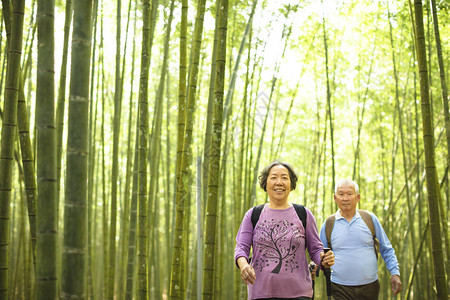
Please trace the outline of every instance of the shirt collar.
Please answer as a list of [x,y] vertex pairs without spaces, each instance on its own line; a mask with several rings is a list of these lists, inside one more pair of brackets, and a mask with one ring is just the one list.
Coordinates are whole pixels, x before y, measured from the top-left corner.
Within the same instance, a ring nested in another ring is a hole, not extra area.
[[[341,215],[340,211],[341,211],[339,208],[338,210],[335,214],[335,219],[338,220],[342,218],[345,218]],[[360,217],[360,214],[357,208],[356,213],[352,219],[354,218],[355,219]]]

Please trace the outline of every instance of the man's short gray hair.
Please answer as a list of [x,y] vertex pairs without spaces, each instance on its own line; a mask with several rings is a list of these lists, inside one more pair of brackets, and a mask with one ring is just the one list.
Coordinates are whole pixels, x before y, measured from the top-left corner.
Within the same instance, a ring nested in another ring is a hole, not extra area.
[[339,179],[335,186],[335,194],[337,194],[337,192],[338,188],[344,185],[353,185],[356,193],[359,194],[359,188],[358,184],[354,181],[349,179]]

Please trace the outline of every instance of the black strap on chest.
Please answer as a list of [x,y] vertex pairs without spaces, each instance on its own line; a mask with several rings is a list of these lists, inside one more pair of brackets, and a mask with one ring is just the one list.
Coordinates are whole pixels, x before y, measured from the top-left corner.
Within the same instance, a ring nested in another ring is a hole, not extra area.
[[[293,205],[296,212],[298,216],[302,223],[305,230],[306,232],[307,216],[305,206],[297,204],[294,203]],[[264,204],[260,204],[262,205],[255,206],[253,209],[251,216],[251,221],[254,229],[259,219],[262,211],[264,207]]]

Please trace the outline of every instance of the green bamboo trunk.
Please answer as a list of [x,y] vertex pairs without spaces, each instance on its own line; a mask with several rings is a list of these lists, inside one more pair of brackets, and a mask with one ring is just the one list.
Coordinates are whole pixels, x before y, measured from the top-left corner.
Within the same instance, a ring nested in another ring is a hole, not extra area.
[[[243,147],[245,130],[247,109],[246,104],[246,90],[248,86],[248,72],[247,74],[244,91],[244,99],[242,115],[242,126],[240,138],[240,145],[241,149],[238,153],[239,157],[237,167],[237,180],[238,187],[234,189],[236,191],[235,195],[236,197],[235,202],[236,208],[235,208],[234,231],[236,234],[240,225],[243,198],[242,197],[242,187],[241,183],[243,182],[242,177],[243,155]],[[253,0],[252,9],[244,31],[237,57],[228,89],[223,111],[223,120],[227,120],[229,115],[231,115],[231,110],[228,112],[234,90],[240,59],[244,50],[246,42],[247,41],[255,10],[257,2],[257,0]],[[228,147],[224,147],[224,149],[228,149]]]
[[[158,224],[157,219],[159,210],[157,207],[158,203],[157,198],[157,189],[159,185],[158,181],[159,175],[158,168],[160,160],[161,139],[162,123],[163,109],[165,82],[165,77],[167,73],[167,68],[169,56],[169,45],[171,33],[171,27],[173,18],[174,4],[174,0],[171,0],[170,11],[166,26],[166,31],[164,43],[163,58],[160,77],[157,91],[156,93],[155,110],[153,122],[154,122],[153,130],[151,136],[151,149],[150,154],[151,156],[149,196],[149,203],[152,203],[155,207],[154,213],[155,223],[153,227],[154,233],[153,244],[155,247],[155,251],[158,252],[158,248],[159,240],[157,240],[158,232]],[[155,266],[154,265],[155,273],[155,291],[154,293],[157,298],[161,297],[160,290],[160,285],[158,279],[160,278],[158,270],[160,266],[160,261],[154,258]]]
[[167,253],[165,263],[165,272],[164,289],[168,291],[170,282],[169,276],[170,272],[172,257],[172,239],[171,220],[173,216],[172,212],[172,208],[174,207],[172,200],[172,185],[175,181],[171,179],[172,169],[171,159],[172,155],[171,138],[171,130],[170,128],[171,120],[170,116],[171,110],[170,108],[173,103],[171,100],[172,96],[170,92],[170,74],[168,74],[166,80],[166,99],[167,97],[166,105],[166,137],[165,170],[165,174],[166,178],[164,186],[165,186],[165,198],[164,223],[165,237],[167,249]]
[[[203,159],[202,172],[202,194],[203,202],[206,203],[207,201],[207,195],[209,172],[210,157],[211,151],[212,129],[212,120],[214,108],[214,87],[216,72],[216,65],[217,47],[218,39],[217,41],[218,30],[219,14],[220,10],[216,8],[220,6],[220,0],[216,0],[215,25],[213,48],[211,59],[211,64],[209,86],[208,101],[207,108],[206,121],[206,125],[204,139]],[[203,205],[203,216],[206,209],[206,205]]]
[[433,22],[435,37],[436,47],[438,62],[442,96],[444,111],[445,123],[447,146],[447,164],[450,165],[450,117],[448,99],[448,90],[447,86],[445,68],[441,42],[438,17],[437,15],[436,2],[435,0],[431,0],[432,13],[433,17]]
[[[31,62],[33,58],[32,56],[34,49],[33,51],[34,42],[36,38],[37,22],[35,18],[36,14],[36,0],[33,0],[31,4],[31,9],[27,9],[30,15],[29,22],[24,29],[24,36],[27,31],[27,36],[24,42],[24,54],[22,62],[22,71],[23,69],[22,75],[23,79],[26,79],[26,76],[32,67]],[[30,75],[28,79],[32,79]]]
[[335,166],[334,143],[334,133],[333,118],[331,102],[331,92],[330,88],[329,69],[328,47],[326,26],[325,17],[323,17],[323,34],[325,54],[326,79],[327,104],[328,108],[327,113],[328,111],[328,116],[330,127],[330,144],[331,148],[332,170],[332,183],[331,188],[333,191],[335,184]]
[[245,28],[235,63],[231,76],[230,83],[228,87],[225,101],[223,111],[223,120],[225,120],[230,114],[231,116],[231,112],[227,111],[231,108],[232,97],[233,98],[235,84],[239,67],[240,61],[249,32],[252,22],[256,7],[257,1],[258,0],[254,0],[252,4],[252,9]]
[[36,299],[57,299],[57,243],[58,239],[57,222],[57,198],[56,165],[56,136],[54,112],[54,15],[55,2],[51,0],[39,0],[37,13],[38,31],[38,55],[37,78],[36,103],[37,147],[37,187],[38,191],[37,206],[37,244],[36,255],[37,259],[36,270]]
[[[36,199],[37,195],[36,186],[35,164],[33,151],[31,145],[29,126],[29,120],[28,113],[24,91],[24,74],[26,74],[26,70],[19,74],[19,87],[17,105],[17,118],[19,138],[21,152],[23,171],[20,170],[20,163],[19,166],[19,174],[23,174],[23,178],[27,202],[28,216],[30,229],[31,249],[34,270],[35,270],[36,226]],[[4,4],[3,10],[6,26],[7,42],[4,49],[7,50],[10,42],[11,26],[7,20],[10,20],[11,16],[10,8]],[[17,161],[19,161],[18,151],[14,154]],[[27,51],[28,60],[31,55],[31,51]],[[35,29],[37,27],[29,25],[31,30],[31,27]],[[30,25],[33,21],[33,18],[30,19]],[[1,85],[0,83],[0,90],[2,90]]]
[[[127,161],[123,199],[124,207],[122,215],[121,234],[121,252],[119,268],[118,297],[124,297],[126,292],[125,292],[127,281],[127,263],[129,256],[130,239],[129,237],[131,233],[130,222],[130,209],[132,205],[131,188],[131,182],[134,181],[134,168],[136,160],[134,159],[133,150],[137,146],[132,142],[133,130],[133,117],[136,117],[133,113],[133,105],[134,107],[133,98],[134,92],[133,85],[131,85],[129,100],[128,136],[127,141]],[[134,7],[134,28],[132,48],[131,76],[130,80],[131,84],[134,80],[135,60],[135,48],[136,44],[134,39],[136,32],[136,24],[137,4]],[[128,28],[131,10],[132,1],[129,1],[127,28],[126,32],[128,33]],[[122,74],[125,68],[125,57],[124,55],[122,67]],[[135,247],[135,236],[134,234],[133,247]],[[124,82],[124,76],[122,75],[122,86]],[[135,235],[135,222],[133,230]],[[134,214],[136,213],[136,208],[134,208]],[[137,127],[136,129],[136,137],[137,135]],[[134,252],[133,258],[134,260],[135,253]],[[136,216],[134,215],[134,222]]]
[[[441,94],[443,103],[445,122],[445,129],[447,145],[447,168],[450,168],[450,116],[448,100],[448,93],[445,70],[441,42],[438,18],[436,9],[436,5],[435,0],[431,0],[432,13],[433,17],[433,23],[435,35],[436,48],[438,61],[441,87]],[[442,226],[444,235],[446,254],[446,258],[447,262],[450,261],[450,248],[448,234],[447,212],[443,207],[442,200],[441,198],[440,205],[440,210]],[[450,271],[449,263],[446,264],[447,275],[449,275]],[[447,183],[447,199],[449,198],[448,185]]]
[[118,190],[119,161],[118,157],[119,151],[120,124],[121,120],[121,104],[122,106],[121,91],[120,65],[121,63],[121,0],[117,0],[116,37],[116,55],[114,104],[113,136],[112,170],[111,173],[111,206],[109,240],[109,255],[107,286],[107,299],[112,299],[114,298],[116,251],[117,206]]
[[137,218],[138,196],[138,173],[139,137],[138,133],[139,125],[139,121],[137,118],[136,125],[135,147],[134,154],[132,186],[132,195],[130,209],[130,218],[128,251],[127,270],[126,274],[127,274],[126,286],[125,299],[129,300],[133,299],[133,287],[135,284],[135,273],[136,251],[136,232]]
[[[32,150],[29,128],[29,121],[28,112],[24,90],[24,75],[28,71],[24,70],[19,76],[19,88],[17,112],[17,117],[19,138],[18,139],[20,143],[23,171],[23,176],[28,209],[28,216],[30,227],[30,233],[32,250],[31,250],[34,266],[35,268],[36,225],[36,199],[37,195],[35,165],[33,149]],[[5,14],[4,18],[9,18],[5,10]],[[7,32],[7,37],[10,38],[10,32]],[[6,48],[7,48],[10,41],[8,39]],[[28,53],[28,59],[30,56],[30,50]]]
[[147,236],[148,230],[147,209],[148,205],[147,200],[147,161],[148,139],[148,81],[150,61],[149,53],[150,49],[150,45],[149,41],[150,37],[150,0],[144,0],[142,5],[143,15],[142,41],[141,58],[141,64],[139,92],[139,145],[138,164],[139,162],[138,191],[139,212],[138,221],[138,281],[138,300],[147,299],[147,292],[148,288],[147,283],[148,266],[147,255]]
[[[95,141],[97,124],[98,97],[94,98],[94,90],[99,91],[99,72],[97,70],[97,55],[96,53],[97,47],[92,47],[91,62],[90,94],[89,99],[91,99],[89,106],[89,138],[88,145],[89,149],[88,166],[88,170],[87,207],[88,223],[87,256],[87,297],[95,297],[94,287],[98,284],[98,276],[93,276],[93,272],[96,270],[95,261],[96,263],[94,250],[95,238],[95,231],[93,231],[97,223],[97,218],[94,217],[94,210],[96,206],[93,205],[94,201],[94,186],[96,186],[94,181],[97,164],[96,163],[96,145]],[[96,0],[93,5],[93,18],[92,22],[93,38],[92,44],[97,46],[98,14],[97,16],[98,6],[98,1]],[[94,83],[97,76],[97,85],[94,89]],[[97,98],[97,102],[93,100]]]
[[36,207],[37,189],[36,182],[35,163],[33,151],[31,144],[27,106],[24,93],[23,84],[23,79],[20,79],[19,87],[18,108],[17,116],[18,120],[19,138],[23,169],[25,189],[27,200],[28,216],[30,227],[30,234],[32,246],[32,251],[33,263],[35,264],[36,231]]
[[177,136],[177,143],[176,176],[176,188],[175,195],[178,188],[179,183],[180,185],[181,175],[181,166],[183,149],[184,141],[184,134],[186,122],[186,85],[187,63],[187,24],[188,0],[182,0],[182,9],[180,29],[180,48],[179,71],[178,99]]
[[[251,194],[249,195],[251,198],[249,207],[255,205],[256,197],[256,189],[257,175],[259,167],[260,160],[261,158],[264,139],[267,126],[267,123],[268,117],[270,113],[270,106],[272,101],[272,97],[270,96],[267,103],[267,111],[264,118],[263,126],[259,143],[257,155],[253,170],[253,174],[251,188]],[[275,75],[274,77],[273,81],[274,79],[275,81]]]
[[[246,66],[247,71],[245,79],[243,99],[243,107],[241,119],[241,129],[239,141],[239,149],[237,161],[237,180],[236,201],[240,201],[240,208],[235,210],[234,223],[234,230],[233,234],[236,234],[239,228],[242,217],[242,213],[245,208],[245,192],[244,194],[245,188],[244,172],[247,172],[245,165],[244,159],[246,151],[247,140],[246,140],[249,122],[248,117],[248,93],[250,69],[252,42],[252,33],[251,31],[248,46],[248,52]],[[233,269],[234,275],[234,283],[233,290],[234,300],[239,298],[241,283],[240,273],[238,269]]]
[[101,136],[100,147],[102,151],[101,157],[102,187],[101,195],[102,203],[102,217],[101,215],[102,223],[102,256],[100,256],[103,263],[102,266],[101,276],[99,281],[100,289],[100,294],[102,298],[106,298],[108,255],[108,244],[107,240],[108,236],[108,204],[109,204],[107,195],[108,183],[106,174],[105,133],[105,113],[106,115],[105,107],[106,97],[107,97],[105,88],[106,88],[104,47],[104,17],[101,13],[100,22],[99,66],[101,65],[98,76],[99,76],[98,81],[101,81],[100,89],[101,105]]
[[225,68],[226,66],[226,52],[228,9],[228,0],[222,0],[220,5],[219,22],[217,58],[216,65],[215,94],[215,100],[213,120],[213,137],[211,147],[211,156],[208,187],[208,199],[206,211],[205,230],[205,236],[204,261],[203,265],[204,269],[203,280],[203,299],[213,299],[214,293],[214,275],[215,263],[216,241],[216,229],[218,221],[218,207],[220,159],[223,115]]
[[395,98],[396,108],[398,112],[399,120],[399,129],[402,149],[403,169],[406,191],[406,198],[408,209],[408,216],[410,233],[411,241],[411,249],[414,258],[416,255],[416,243],[414,225],[413,211],[411,203],[412,202],[410,194],[410,190],[408,176],[408,169],[405,145],[405,142],[403,126],[403,114],[400,106],[399,91],[399,84],[397,67],[394,42],[392,24],[390,18],[389,4],[388,6],[388,12],[389,26],[390,38],[392,54],[392,60],[394,77],[395,85]]
[[199,59],[202,39],[203,21],[205,10],[205,0],[199,0],[197,8],[197,13],[194,31],[191,65],[188,88],[187,110],[183,144],[181,156],[181,163],[178,172],[177,193],[176,210],[174,248],[172,263],[170,294],[170,299],[182,299],[181,286],[184,279],[184,275],[182,271],[182,252],[186,245],[182,244],[184,232],[186,202],[191,174],[190,167],[192,160],[192,151],[191,153],[193,127],[196,104],[195,102],[197,83],[197,79],[199,67]]
[[421,97],[422,115],[423,137],[425,153],[425,165],[428,199],[429,217],[430,223],[432,259],[434,268],[434,276],[438,300],[444,300],[448,298],[447,284],[445,273],[445,266],[441,238],[440,217],[438,203],[440,196],[440,191],[438,183],[435,160],[434,138],[432,122],[432,117],[429,96],[428,71],[427,66],[424,32],[422,5],[421,0],[415,0],[414,3],[416,37],[418,69],[420,78],[420,87]]
[[9,287],[8,279],[9,261],[9,248],[10,238],[9,234],[10,218],[10,208],[12,181],[12,175],[14,159],[13,156],[17,127],[17,103],[19,83],[20,66],[20,62],[22,51],[22,39],[24,12],[24,0],[18,0],[13,3],[13,11],[11,19],[11,36],[9,48],[9,53],[4,100],[2,127],[2,135],[0,153],[0,233],[0,299],[8,299]]
[[[374,34],[373,45],[372,49],[370,62],[369,67],[365,92],[363,98],[363,103],[361,111],[361,115],[358,119],[357,140],[356,148],[354,158],[353,171],[352,180],[359,180],[356,178],[357,174],[357,163],[361,164],[360,163],[360,152],[361,138],[361,134],[363,123],[366,104],[368,97],[369,88],[371,81],[371,76],[373,68],[375,57],[374,53],[375,53],[377,37],[379,16],[380,14],[379,12],[377,15],[376,23],[375,27],[377,28]],[[360,101],[359,92],[358,94],[358,102]],[[359,167],[358,169],[358,175],[360,172]]]
[[[188,23],[187,19],[188,15],[188,0],[181,0],[181,20],[180,24],[179,69],[178,92],[178,105],[177,128],[176,162],[175,169],[176,177],[174,187],[174,209],[180,211],[172,213],[172,229],[171,236],[173,236],[169,244],[171,249],[168,273],[170,277],[169,284],[169,292],[171,297],[175,293],[174,297],[179,297],[180,283],[180,276],[179,274],[181,270],[180,261],[181,257],[180,240],[173,235],[177,234],[176,228],[181,226],[184,215],[184,209],[178,205],[179,201],[179,187],[181,184],[181,170],[186,121],[186,107],[187,89],[186,85],[187,81],[187,31]],[[173,283],[174,278],[177,286],[175,290],[174,281]],[[172,273],[176,275],[176,278],[172,277]],[[178,255],[177,259],[174,255]],[[165,216],[168,216],[167,211]]]
[[70,29],[70,25],[72,21],[72,0],[66,0],[65,3],[65,15],[64,32],[63,49],[61,66],[57,99],[56,117],[57,139],[57,178],[58,200],[60,196],[60,183],[62,168],[61,162],[62,158],[63,148],[63,140],[64,118],[65,107],[66,87],[66,81],[68,53],[69,41]]
[[[245,153],[246,154],[245,165],[246,174],[244,182],[244,199],[243,212],[249,209],[251,205],[252,200],[251,195],[253,187],[253,178],[252,180],[253,171],[252,173],[254,159],[253,150],[253,140],[255,129],[255,115],[257,102],[257,98],[253,96],[254,83],[255,73],[257,78],[256,83],[256,91],[259,87],[260,77],[256,72],[258,63],[259,65],[259,60],[256,59],[256,50],[253,58],[254,64],[251,73],[251,90],[249,94],[250,99],[255,98],[254,102],[250,100],[249,117],[248,115],[249,121],[246,146]],[[261,68],[258,69],[261,70]]]
[[68,135],[67,144],[65,198],[63,256],[62,262],[63,266],[61,298],[65,299],[72,298],[84,298],[86,289],[85,273],[87,240],[87,205],[86,201],[87,193],[87,179],[88,171],[87,167],[88,149],[89,86],[90,78],[91,32],[91,18],[92,0],[82,0],[74,2],[74,22],[72,40],[71,75],[69,101]]
[[[417,194],[417,200],[420,204],[423,200],[423,190],[420,177],[421,177],[422,169],[420,161],[420,157],[419,136],[419,116],[417,96],[417,73],[413,71],[413,83],[414,91],[413,95],[414,111],[414,119],[415,147],[415,158],[417,166],[416,178],[415,182]],[[425,276],[430,272],[425,272],[429,265],[423,262],[427,259],[423,255],[420,259],[422,264],[419,267],[419,282],[425,282]],[[418,210],[419,219],[418,221],[418,225],[419,233],[423,231],[425,217],[423,211],[424,209],[422,205],[419,205]],[[426,292],[423,288],[419,288],[419,296],[422,300]],[[416,57],[415,52],[413,47],[413,61],[416,61]],[[429,224],[424,227],[428,228]]]
[[[94,199],[98,198],[94,194],[94,189],[93,178],[99,178],[95,176],[95,172],[97,172],[98,166],[96,162],[97,152],[96,144],[91,142],[89,147],[88,186],[88,197],[87,201],[88,205],[88,231],[87,252],[88,254],[86,259],[88,263],[87,268],[87,293],[88,297],[95,297],[95,293],[94,289],[98,284],[97,280],[98,280],[97,276],[93,275],[96,269],[96,263],[97,263],[95,251],[96,231],[95,229],[98,223],[95,213],[97,207],[94,203]],[[90,113],[90,120],[93,115],[92,127],[89,131],[91,136],[96,137],[97,126],[98,104],[92,107],[92,113]]]

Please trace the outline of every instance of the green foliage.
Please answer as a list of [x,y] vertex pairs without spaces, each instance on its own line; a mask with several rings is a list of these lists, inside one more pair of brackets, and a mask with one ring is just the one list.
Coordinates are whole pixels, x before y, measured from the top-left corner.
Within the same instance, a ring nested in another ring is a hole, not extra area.
[[55,9],[58,10],[64,11],[65,6],[65,2],[67,1],[61,0],[55,0]]

